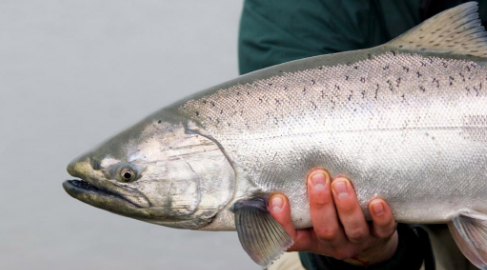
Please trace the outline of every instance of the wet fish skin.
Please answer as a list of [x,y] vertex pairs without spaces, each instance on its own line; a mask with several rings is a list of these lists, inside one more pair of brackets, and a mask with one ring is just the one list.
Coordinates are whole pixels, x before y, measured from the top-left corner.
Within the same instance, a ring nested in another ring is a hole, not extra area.
[[390,205],[396,219],[401,222],[429,223],[446,221],[461,208],[470,208],[487,213],[486,181],[481,180],[486,174],[487,150],[486,136],[487,124],[486,69],[484,61],[445,58],[434,54],[427,55],[399,52],[381,48],[361,51],[369,57],[349,64],[339,55],[334,56],[338,61],[297,72],[288,72],[249,84],[236,82],[235,85],[189,101],[179,108],[178,112],[198,123],[221,144],[232,161],[246,171],[238,179],[262,193],[283,192],[290,198],[293,219],[297,228],[311,227],[307,198],[305,176],[312,167],[325,167],[332,175],[345,174],[353,181],[361,206],[368,216],[367,204],[373,197],[383,197]]
[[144,221],[171,227],[206,230],[237,230],[243,247],[255,262],[266,267],[292,244],[292,239],[267,211],[266,198],[274,192],[284,193],[290,200],[292,220],[297,228],[311,227],[305,178],[308,171],[315,167],[325,167],[333,177],[341,173],[351,179],[365,215],[369,217],[367,204],[372,198],[381,197],[388,202],[397,221],[416,223],[447,223],[462,252],[477,266],[487,270],[487,203],[487,105],[487,34],[478,20],[477,5],[472,2],[441,13],[392,41],[375,48],[315,57],[288,63],[252,73],[196,94],[159,111],[72,162],[68,167],[69,173],[84,180],[64,182],[64,187],[71,196],[99,208]]

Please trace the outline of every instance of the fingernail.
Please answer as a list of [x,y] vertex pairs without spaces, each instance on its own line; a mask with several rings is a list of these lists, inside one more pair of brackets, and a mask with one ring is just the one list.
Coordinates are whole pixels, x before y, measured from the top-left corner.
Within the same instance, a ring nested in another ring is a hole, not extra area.
[[372,205],[373,210],[377,216],[380,216],[384,214],[384,207],[382,203],[380,202],[376,203]]
[[347,185],[344,181],[341,181],[334,183],[333,187],[337,196],[339,199],[343,199],[347,197],[348,196]]
[[276,196],[271,199],[272,212],[280,212],[282,210],[283,204],[283,199],[281,197],[277,196]]
[[311,178],[311,185],[314,190],[320,191],[325,189],[325,185],[326,179],[325,175],[321,173],[315,173]]

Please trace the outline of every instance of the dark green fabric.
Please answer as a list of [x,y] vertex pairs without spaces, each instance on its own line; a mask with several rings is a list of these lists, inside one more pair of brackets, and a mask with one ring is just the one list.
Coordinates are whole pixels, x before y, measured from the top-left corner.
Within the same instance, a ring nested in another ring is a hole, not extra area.
[[[239,38],[239,69],[242,74],[270,66],[298,59],[330,53],[367,48],[383,44],[403,33],[440,11],[468,1],[469,0],[245,0],[241,20]],[[484,26],[487,21],[487,0],[479,0],[479,10]]]
[[239,65],[241,74],[289,61],[322,54],[366,48],[382,44],[420,23],[419,9],[421,1],[417,0],[394,1],[390,0],[371,1],[363,0],[306,0],[245,0],[241,21],[239,40]]

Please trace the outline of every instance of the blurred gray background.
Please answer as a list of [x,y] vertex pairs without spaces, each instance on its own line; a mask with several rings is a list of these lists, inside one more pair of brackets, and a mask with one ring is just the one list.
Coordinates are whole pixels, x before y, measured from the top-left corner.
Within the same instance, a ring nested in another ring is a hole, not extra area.
[[0,269],[259,269],[247,256],[241,247],[235,232],[203,232],[176,230],[149,224],[119,216],[92,207],[69,197],[61,187],[63,180],[70,178],[64,168],[71,159],[152,112],[185,96],[237,76],[237,36],[242,0],[175,0],[153,1],[85,0],[0,0]]

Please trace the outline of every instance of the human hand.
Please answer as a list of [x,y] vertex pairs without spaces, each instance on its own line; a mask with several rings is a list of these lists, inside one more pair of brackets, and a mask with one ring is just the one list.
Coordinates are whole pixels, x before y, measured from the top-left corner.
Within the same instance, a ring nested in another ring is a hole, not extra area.
[[269,208],[272,215],[294,240],[294,244],[287,251],[305,251],[330,256],[354,265],[366,266],[382,262],[391,258],[397,249],[398,239],[395,222],[389,207],[383,199],[377,198],[372,200],[368,205],[372,220],[369,225],[366,221],[351,182],[342,176],[336,178],[331,181],[328,173],[322,169],[314,169],[309,173],[307,181],[311,217],[313,228],[300,230],[295,229],[291,220],[289,203],[286,196],[282,194],[273,194],[270,199]]

